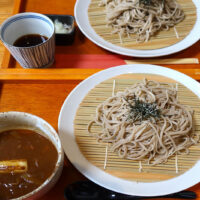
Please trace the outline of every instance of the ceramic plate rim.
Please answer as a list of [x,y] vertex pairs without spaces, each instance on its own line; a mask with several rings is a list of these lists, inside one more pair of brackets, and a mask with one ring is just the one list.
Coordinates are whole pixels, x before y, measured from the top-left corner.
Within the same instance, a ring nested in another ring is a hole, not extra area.
[[200,173],[198,173],[200,166],[200,160],[190,169],[183,174],[179,176],[168,180],[150,183],[146,183],[140,182],[130,181],[115,177],[107,173],[93,165],[88,161],[86,159],[80,151],[75,139],[73,127],[73,122],[75,115],[77,109],[82,100],[88,92],[98,84],[103,81],[118,75],[130,73],[136,73],[161,75],[175,80],[179,82],[187,87],[192,91],[200,98],[200,84],[196,81],[190,77],[177,71],[167,68],[159,66],[144,64],[137,64],[133,65],[124,65],[110,68],[99,72],[91,76],[83,81],[75,87],[65,100],[62,107],[59,115],[58,124],[58,130],[61,140],[62,145],[65,153],[72,164],[85,176],[89,179],[98,184],[114,191],[122,193],[131,195],[150,196],[156,196],[168,194],[180,191],[190,187],[196,184],[200,181]]
[[77,25],[85,36],[97,45],[109,51],[119,54],[128,56],[143,57],[153,57],[169,55],[183,50],[191,46],[195,43],[200,39],[200,5],[198,1],[199,0],[192,0],[196,7],[197,15],[197,19],[195,24],[193,28],[189,34],[182,40],[175,44],[168,47],[152,50],[140,50],[124,48],[110,43],[105,40],[98,35],[91,26],[89,22],[87,10],[88,10],[88,7],[91,0],[77,0],[74,9],[74,13]]

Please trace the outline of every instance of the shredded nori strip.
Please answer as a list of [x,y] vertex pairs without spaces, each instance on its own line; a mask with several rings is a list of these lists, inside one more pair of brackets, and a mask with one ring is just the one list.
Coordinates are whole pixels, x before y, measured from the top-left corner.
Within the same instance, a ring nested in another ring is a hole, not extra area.
[[[141,4],[144,4],[146,6],[153,6],[153,1],[151,0],[139,0],[140,5]],[[158,0],[161,1],[164,3],[165,0]]]
[[129,117],[128,118],[133,120],[135,121],[139,120],[140,121],[147,120],[152,117],[155,118],[159,118],[161,117],[161,113],[160,109],[158,109],[156,102],[152,103],[147,103],[141,100],[138,99],[140,98],[136,98],[135,94],[134,96],[134,103],[129,103],[130,109]]

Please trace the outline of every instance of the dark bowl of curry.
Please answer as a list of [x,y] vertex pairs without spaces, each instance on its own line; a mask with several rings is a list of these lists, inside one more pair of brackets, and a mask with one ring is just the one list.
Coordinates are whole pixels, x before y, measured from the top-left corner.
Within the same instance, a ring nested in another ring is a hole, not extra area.
[[5,113],[0,113],[0,184],[0,199],[6,200],[7,199],[35,199],[39,197],[49,190],[56,182],[61,174],[63,163],[63,153],[58,135],[52,127],[46,122],[40,118],[27,113],[17,112],[7,112]]

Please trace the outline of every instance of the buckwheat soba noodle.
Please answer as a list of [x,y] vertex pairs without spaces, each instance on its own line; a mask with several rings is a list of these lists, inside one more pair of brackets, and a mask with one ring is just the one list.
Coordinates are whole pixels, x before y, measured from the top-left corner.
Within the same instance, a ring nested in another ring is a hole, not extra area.
[[171,27],[173,27],[184,19],[184,13],[180,7],[176,0],[101,0],[99,6],[105,6],[106,12],[106,18],[107,24],[113,28],[113,33],[119,33],[120,38],[124,35],[130,36],[130,34],[136,34],[136,38],[137,42],[145,42],[149,40],[151,36],[161,30],[167,30]]
[[[118,153],[119,157],[139,161],[145,161],[149,164],[158,164],[166,162],[170,156],[189,152],[188,148],[192,145],[197,143],[198,139],[192,130],[193,130],[193,118],[192,120],[193,111],[191,108],[180,104],[178,100],[177,91],[177,87],[169,84],[161,84],[157,82],[151,81],[145,79],[144,81],[136,84],[122,92],[118,92],[97,106],[95,119],[88,124],[88,132],[92,135],[96,137],[98,142],[108,143],[110,149],[113,151]],[[101,127],[101,132],[95,133],[91,130],[93,125],[97,125]]]

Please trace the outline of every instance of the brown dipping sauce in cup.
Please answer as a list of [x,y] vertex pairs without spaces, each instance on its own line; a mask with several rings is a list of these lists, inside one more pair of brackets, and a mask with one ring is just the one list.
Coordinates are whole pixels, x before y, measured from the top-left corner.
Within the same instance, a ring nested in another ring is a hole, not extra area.
[[[5,163],[16,159],[16,164],[15,168],[9,172],[8,167],[4,166],[4,169],[0,164],[0,199],[6,200],[19,197],[29,193],[40,186],[45,180],[49,178],[54,171],[58,156],[57,150],[51,141],[38,133],[34,131],[21,129],[17,130],[13,130],[5,131],[0,133],[0,163],[5,162]],[[23,167],[21,172],[17,170],[17,161],[23,160],[27,162],[27,171]]]
[[46,36],[38,34],[30,34],[22,36],[15,41],[13,45],[17,47],[26,47],[35,46],[40,44],[44,42],[48,39]]

